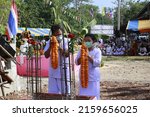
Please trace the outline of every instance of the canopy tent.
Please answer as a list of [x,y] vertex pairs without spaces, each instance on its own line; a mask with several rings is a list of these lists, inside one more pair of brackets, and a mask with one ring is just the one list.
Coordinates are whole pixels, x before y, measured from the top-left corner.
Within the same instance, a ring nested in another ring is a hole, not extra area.
[[128,21],[128,24],[126,29],[129,30],[135,31],[146,32],[150,32],[150,20],[130,20],[132,21]]
[[24,29],[26,28],[18,28],[17,33],[21,33],[26,30]]
[[[50,29],[46,28],[27,28],[27,31],[30,31],[32,36],[48,36],[49,34]],[[25,31],[26,28],[18,28],[18,31],[16,32],[21,33],[24,31]]]

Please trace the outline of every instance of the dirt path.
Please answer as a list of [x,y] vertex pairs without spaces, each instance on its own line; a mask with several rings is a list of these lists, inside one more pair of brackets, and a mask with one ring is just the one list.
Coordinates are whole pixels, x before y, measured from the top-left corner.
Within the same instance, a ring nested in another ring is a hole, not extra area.
[[[119,99],[123,100],[130,99],[134,99],[138,100],[139,98],[140,100],[149,99],[150,101],[150,61],[138,60],[139,61],[127,60],[112,60],[110,61],[106,61],[105,60],[104,65],[101,69],[101,93],[100,95],[103,100]],[[26,79],[24,78],[16,77],[14,78],[14,82],[10,87],[10,89],[4,89],[9,92],[10,92],[6,97],[6,99],[20,99],[26,95],[25,88],[26,90]],[[43,77],[42,82],[44,89],[44,91],[47,92],[47,87],[48,79]]]
[[132,100],[130,99],[137,100],[142,100],[146,99],[150,100],[150,62],[146,61],[132,61],[128,60],[130,61],[107,61],[105,62],[105,66],[101,68],[101,99],[108,99],[108,100],[112,99],[127,100]]
[[105,61],[104,65],[105,66],[101,68],[101,81],[112,81],[125,82],[127,81],[132,82],[149,83],[150,83],[150,61],[134,61],[129,60],[125,61]]

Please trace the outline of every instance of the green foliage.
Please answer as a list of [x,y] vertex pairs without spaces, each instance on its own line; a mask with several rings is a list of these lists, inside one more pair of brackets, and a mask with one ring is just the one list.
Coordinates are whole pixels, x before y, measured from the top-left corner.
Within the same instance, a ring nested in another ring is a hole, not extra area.
[[[22,0],[15,0],[15,1],[17,5],[19,17],[19,27],[23,27],[42,28],[49,28],[55,23],[59,23],[64,26],[65,32],[65,33],[70,32],[74,33],[77,35],[82,37],[82,36],[90,30],[90,26],[97,24],[112,24],[113,20],[107,17],[109,16],[101,16],[103,15],[99,13],[99,7],[94,5],[90,4],[88,4],[94,0],[76,0],[78,1],[72,0]],[[122,3],[121,12],[121,24],[126,24],[129,19],[133,18],[133,14],[137,14],[143,7],[145,4],[145,2],[135,2],[132,0],[127,0],[129,1],[125,1]],[[0,0],[0,32],[4,33],[4,32],[8,18],[9,13],[10,9],[11,0]],[[117,20],[117,7],[116,5],[116,10],[114,18],[114,23],[116,26]],[[91,16],[90,11],[92,8],[94,12],[93,17]],[[82,30],[84,29],[88,30],[88,31]]]
[[4,33],[5,31],[6,26],[8,17],[5,17],[9,15],[10,6],[10,2],[6,0],[0,0],[0,33]]
[[112,19],[107,16],[102,16],[102,14],[98,13],[97,12],[96,18],[97,24],[112,24],[113,23],[113,19]]
[[23,2],[24,1],[20,1],[21,3],[22,4],[18,5],[19,12],[20,16],[19,16],[21,21],[20,22],[20,27],[30,27],[37,28],[37,27],[44,28],[42,27],[46,28],[50,28],[48,27],[52,24],[52,20],[50,20],[54,17],[51,16],[52,8],[54,7],[49,7],[50,5],[43,2],[43,0],[26,0]]
[[110,36],[106,35],[102,34],[104,35],[100,35],[101,38],[105,40],[109,39],[109,37]]
[[[125,1],[126,0],[122,1],[121,6],[120,13],[121,11],[121,25],[125,25],[127,24],[129,20],[134,19],[136,15],[140,12],[142,8],[145,8],[143,7],[147,4],[145,3],[148,3],[148,0],[143,1],[145,2],[140,2],[136,0],[131,0]],[[114,10],[115,11],[114,14],[114,24],[116,28],[117,26],[117,16],[118,8],[117,10],[118,6],[116,6]],[[115,3],[116,4],[118,4],[117,0]]]
[[[99,11],[98,6],[96,6],[88,4],[86,4],[92,1],[90,0],[81,0],[76,2],[73,0],[66,0],[62,1],[58,0],[15,0],[15,1],[17,4],[18,12],[19,16],[18,19],[19,23],[19,27],[23,27],[42,28],[50,28],[52,24],[57,23],[62,24],[65,30],[65,33],[70,32],[72,32],[76,34],[82,35],[86,33],[88,33],[81,29],[84,29],[89,30],[91,26],[96,24],[98,18],[96,17]],[[3,0],[0,4],[8,3],[6,4],[7,8],[7,13],[3,14],[5,13],[0,12],[0,14],[7,16],[9,15],[10,7],[11,2],[9,1],[5,2],[5,0]],[[0,29],[4,31],[4,26],[6,26],[7,21],[8,17],[5,17],[4,21],[0,24],[2,25],[0,28]],[[94,11],[94,16],[92,17],[91,18],[90,11],[92,8]],[[1,16],[0,19],[1,20],[2,20]]]
[[108,56],[110,57],[106,56],[103,56],[102,59],[104,62],[107,61],[117,61],[115,60],[120,61],[150,61],[150,56],[118,56],[120,57],[116,56]]
[[109,38],[109,36],[104,34],[95,34],[95,35],[97,39],[101,38],[105,41],[107,41]]

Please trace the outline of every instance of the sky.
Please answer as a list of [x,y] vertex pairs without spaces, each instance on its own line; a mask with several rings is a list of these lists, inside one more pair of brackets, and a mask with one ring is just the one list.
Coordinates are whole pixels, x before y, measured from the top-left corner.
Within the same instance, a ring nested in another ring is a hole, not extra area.
[[[93,0],[93,4],[99,6],[100,9],[105,6],[106,7],[114,8],[116,5],[116,4],[111,3],[117,0]],[[141,0],[139,1],[143,1],[145,0]],[[128,0],[124,0],[126,1]]]
[[115,5],[111,2],[117,1],[115,0],[93,0],[93,4],[99,6],[100,10],[103,6],[108,7],[109,7],[113,8],[114,6]]

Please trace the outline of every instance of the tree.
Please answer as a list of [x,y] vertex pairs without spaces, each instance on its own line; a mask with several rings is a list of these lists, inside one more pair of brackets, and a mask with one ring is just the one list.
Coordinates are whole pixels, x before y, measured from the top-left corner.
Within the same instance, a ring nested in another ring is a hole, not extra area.
[[42,1],[44,0],[30,0],[22,1],[20,0],[20,3],[22,4],[18,5],[18,10],[19,8],[21,22],[20,25],[22,27],[27,27],[40,28],[38,27],[43,28],[43,27],[48,28],[52,23],[51,19],[50,21],[51,17],[52,17],[50,11],[51,13],[51,9],[50,8],[52,7],[48,7],[51,5],[45,3],[45,2]]
[[9,15],[10,7],[10,2],[5,0],[1,0],[0,3],[0,33],[4,34],[6,26],[7,26],[7,23],[8,17],[5,17]]
[[[78,34],[78,33],[82,32],[82,29],[85,28],[89,28],[91,24],[92,25],[97,23],[95,22],[102,23],[101,19],[101,15],[99,12],[98,6],[93,5],[89,5],[92,0],[62,0],[64,1],[56,0],[15,0],[18,10],[18,16],[19,26],[17,27],[23,27],[42,28],[50,28],[52,24],[56,23],[60,23],[64,26],[66,31],[69,32],[71,31]],[[2,22],[1,24],[3,27],[1,26],[0,29],[1,27],[4,31],[4,27],[5,26],[8,18],[8,13],[9,15],[11,1],[9,1],[1,0],[0,3],[1,7],[5,2],[7,9],[5,15],[4,13],[0,11],[0,15],[2,16],[6,16],[4,20],[4,17],[0,17],[0,19]],[[106,24],[110,21],[106,16],[105,18],[103,18]],[[93,16],[92,17],[91,11],[93,12]]]
[[[148,1],[148,0],[143,1],[145,2],[141,2],[138,0],[129,0],[127,1],[122,1],[121,4],[121,11],[120,9],[121,13],[121,21],[120,19],[121,23],[120,21],[121,25],[121,32],[122,30],[124,34],[126,27],[129,20],[134,19],[134,18],[141,10],[146,4]],[[117,26],[117,16],[118,8],[116,5],[114,15],[114,24],[116,28]],[[117,0],[115,4],[118,3]]]

